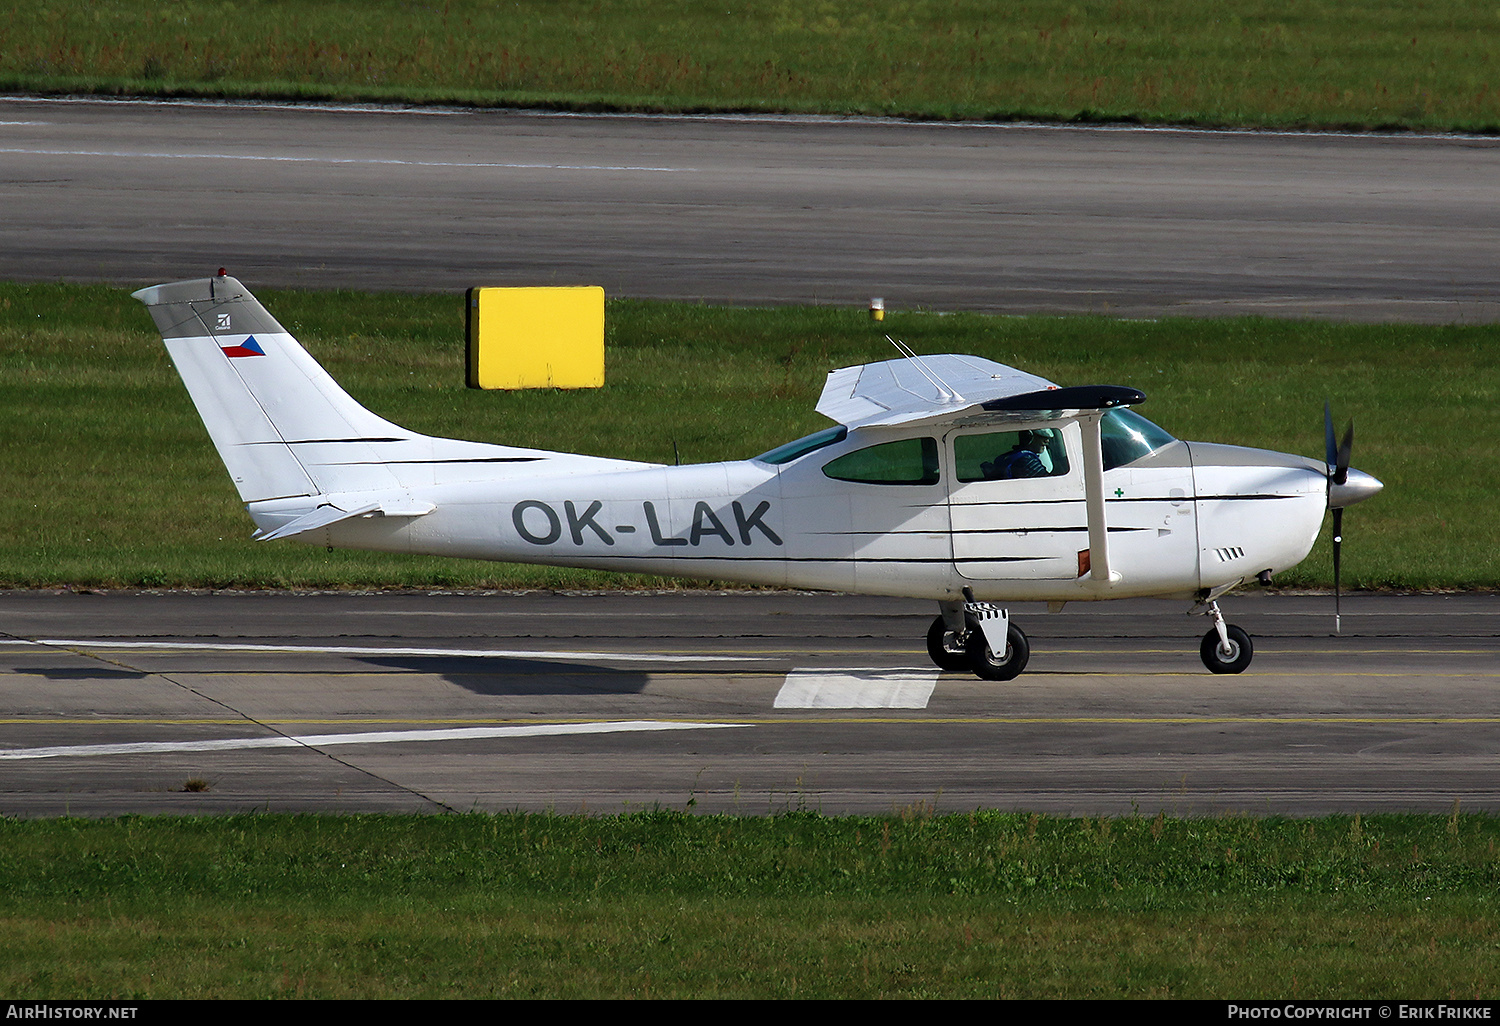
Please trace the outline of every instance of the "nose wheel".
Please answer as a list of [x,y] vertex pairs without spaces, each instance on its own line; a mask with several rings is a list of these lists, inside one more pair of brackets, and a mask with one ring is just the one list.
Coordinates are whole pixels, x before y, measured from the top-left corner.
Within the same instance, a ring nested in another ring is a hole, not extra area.
[[1250,665],[1253,657],[1253,645],[1249,636],[1242,628],[1225,622],[1216,602],[1210,602],[1207,613],[1214,621],[1214,627],[1206,633],[1200,645],[1200,655],[1206,667],[1215,674],[1240,673]]

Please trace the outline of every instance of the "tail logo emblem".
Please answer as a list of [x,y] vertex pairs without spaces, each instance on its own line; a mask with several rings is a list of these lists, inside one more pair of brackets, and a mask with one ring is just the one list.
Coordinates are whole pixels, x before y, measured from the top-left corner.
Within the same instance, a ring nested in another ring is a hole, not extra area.
[[261,346],[251,335],[242,344],[231,346],[220,346],[221,350],[229,358],[258,356],[265,356],[264,351]]

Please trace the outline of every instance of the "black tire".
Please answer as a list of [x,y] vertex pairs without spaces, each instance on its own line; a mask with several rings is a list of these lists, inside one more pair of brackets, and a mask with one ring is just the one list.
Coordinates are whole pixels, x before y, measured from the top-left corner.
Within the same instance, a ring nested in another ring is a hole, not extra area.
[[956,634],[949,630],[943,617],[939,615],[933,622],[927,633],[927,647],[929,655],[935,665],[946,671],[964,671],[970,669],[970,661],[966,648],[959,642]]
[[1013,679],[1023,672],[1029,660],[1029,642],[1024,633],[1013,621],[1008,624],[1006,652],[1002,658],[997,658],[989,648],[984,634],[977,619],[970,617],[968,621],[969,629],[967,648],[970,669],[983,680],[1006,681]]
[[1200,646],[1200,655],[1206,667],[1216,674],[1240,673],[1250,665],[1253,657],[1253,646],[1249,635],[1237,626],[1227,624],[1227,632],[1232,652],[1226,653],[1220,651],[1220,639],[1217,629],[1210,629],[1204,637]]

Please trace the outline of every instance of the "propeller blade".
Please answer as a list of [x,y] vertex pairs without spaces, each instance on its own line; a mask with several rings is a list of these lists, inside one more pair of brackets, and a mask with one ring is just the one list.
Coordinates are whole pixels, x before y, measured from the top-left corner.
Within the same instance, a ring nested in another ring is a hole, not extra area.
[[1325,466],[1328,474],[1331,478],[1337,455],[1336,438],[1329,403],[1325,401],[1324,413],[1325,439]]
[[1346,484],[1353,439],[1353,423],[1351,418],[1343,438],[1338,447],[1332,482],[1337,485]]
[[[1334,514],[1331,528],[1335,607],[1335,635],[1341,633],[1341,577],[1342,529],[1344,508],[1380,491],[1380,482],[1362,473],[1356,480],[1356,486],[1348,487],[1351,454],[1354,434],[1353,420],[1349,421],[1341,440],[1336,442],[1330,405],[1325,400],[1324,413],[1325,441],[1325,461],[1328,504]],[[1334,488],[1340,489],[1336,496]],[[1339,504],[1333,504],[1336,497]]]
[[1335,594],[1335,634],[1339,634],[1341,630],[1341,612],[1340,608],[1341,590],[1341,555],[1343,507],[1336,507],[1333,511],[1332,538],[1332,548]]
[[[1343,486],[1347,481],[1353,438],[1353,420],[1349,421],[1342,440],[1336,441],[1330,405],[1325,400],[1324,415],[1325,439],[1325,462],[1329,502],[1333,501],[1333,486]],[[1341,561],[1343,505],[1332,507],[1333,516],[1332,531],[1332,551],[1335,593],[1335,635],[1341,633]]]

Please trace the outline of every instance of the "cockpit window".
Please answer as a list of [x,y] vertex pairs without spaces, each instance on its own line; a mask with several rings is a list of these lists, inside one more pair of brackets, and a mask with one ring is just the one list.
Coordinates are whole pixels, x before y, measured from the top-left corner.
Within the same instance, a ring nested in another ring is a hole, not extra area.
[[775,465],[786,464],[808,453],[843,440],[847,436],[848,430],[845,426],[839,425],[784,444],[754,458],[758,461]]
[[823,467],[823,473],[831,479],[863,483],[889,485],[936,484],[939,478],[938,447],[934,438],[904,439],[867,447],[836,458]]
[[1131,463],[1174,441],[1172,436],[1150,421],[1128,409],[1118,408],[1105,414],[1100,422],[1103,467],[1105,471]]

